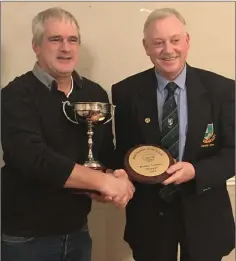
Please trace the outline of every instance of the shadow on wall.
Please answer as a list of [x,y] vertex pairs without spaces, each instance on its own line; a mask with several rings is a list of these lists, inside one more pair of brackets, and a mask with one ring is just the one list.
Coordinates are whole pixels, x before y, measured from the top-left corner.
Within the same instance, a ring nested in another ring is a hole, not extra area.
[[110,204],[107,209],[107,214],[106,212],[107,220],[107,243],[108,241],[109,245],[107,248],[107,261],[111,260],[116,261],[129,261],[133,260],[131,257],[131,253],[130,249],[128,245],[124,240],[123,238],[125,226],[125,210],[118,209],[114,206]]
[[118,209],[111,204],[105,204],[94,202],[93,204],[92,211],[89,217],[89,223],[90,231],[93,242],[92,261],[129,261],[133,260],[131,256],[131,252],[128,246],[123,239],[123,236],[125,224],[125,214],[124,210]]

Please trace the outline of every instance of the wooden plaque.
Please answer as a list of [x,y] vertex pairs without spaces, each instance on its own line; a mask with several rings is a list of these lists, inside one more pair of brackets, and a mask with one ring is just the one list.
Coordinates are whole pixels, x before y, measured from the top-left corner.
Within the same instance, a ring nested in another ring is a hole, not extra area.
[[153,184],[162,182],[170,176],[165,171],[175,162],[173,158],[169,152],[163,148],[159,146],[153,145],[139,145],[134,147],[129,150],[125,156],[124,165],[127,173],[131,179],[143,183]]

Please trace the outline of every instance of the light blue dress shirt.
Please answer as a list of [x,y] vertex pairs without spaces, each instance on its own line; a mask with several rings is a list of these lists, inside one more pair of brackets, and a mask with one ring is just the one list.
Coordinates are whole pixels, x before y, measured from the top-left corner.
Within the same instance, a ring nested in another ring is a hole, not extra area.
[[[178,111],[179,127],[179,161],[182,161],[184,150],[186,138],[187,128],[187,103],[186,86],[185,81],[186,83],[186,64],[185,66],[181,73],[173,82],[174,82],[179,86],[176,90],[174,95],[177,106]],[[158,72],[155,71],[157,79],[157,95],[158,117],[160,129],[161,131],[162,129],[162,121],[163,105],[168,93],[167,89],[165,89],[166,86],[170,81],[161,76]]]

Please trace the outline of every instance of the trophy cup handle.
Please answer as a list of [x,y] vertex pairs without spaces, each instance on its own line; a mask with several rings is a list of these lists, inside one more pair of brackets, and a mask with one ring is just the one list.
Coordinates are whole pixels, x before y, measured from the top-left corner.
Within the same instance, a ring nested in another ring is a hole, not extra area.
[[66,102],[62,102],[63,106],[63,111],[67,119],[73,123],[78,124],[80,124],[78,122],[71,119],[67,114],[65,108],[67,104],[67,106],[71,106],[71,105],[69,101],[64,101]]
[[115,107],[117,106],[114,105],[110,105],[112,106],[111,115],[111,116],[108,120],[103,123],[104,124],[105,124],[111,121],[114,116]]

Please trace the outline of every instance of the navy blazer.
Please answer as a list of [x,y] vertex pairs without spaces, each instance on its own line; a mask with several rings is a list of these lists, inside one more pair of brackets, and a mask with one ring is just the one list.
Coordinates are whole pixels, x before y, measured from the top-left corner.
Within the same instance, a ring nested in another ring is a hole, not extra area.
[[[188,127],[183,161],[192,163],[196,172],[196,178],[181,185],[182,201],[187,236],[189,244],[189,249],[196,260],[203,260],[204,251],[219,252],[219,255],[227,255],[234,247],[235,228],[232,210],[226,184],[227,179],[231,178],[235,173],[235,117],[234,113],[235,99],[235,81],[211,72],[187,65],[187,73],[186,80],[188,111]],[[160,144],[160,133],[158,121],[157,100],[156,90],[157,84],[154,68],[145,71],[129,77],[112,86],[112,102],[116,105],[115,118],[116,148],[118,163],[118,167],[123,167],[124,155],[131,147],[140,144]],[[150,185],[134,182],[136,189],[134,196],[127,206],[126,215],[127,219],[125,233],[125,240],[131,245],[141,245],[146,243],[148,237],[155,242],[155,235],[158,231],[158,185]],[[214,128],[211,137],[204,137],[208,126],[212,128],[212,123]],[[150,118],[150,122],[146,123],[144,118]]]

